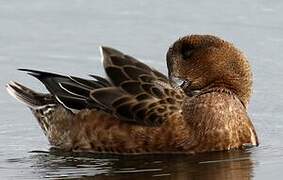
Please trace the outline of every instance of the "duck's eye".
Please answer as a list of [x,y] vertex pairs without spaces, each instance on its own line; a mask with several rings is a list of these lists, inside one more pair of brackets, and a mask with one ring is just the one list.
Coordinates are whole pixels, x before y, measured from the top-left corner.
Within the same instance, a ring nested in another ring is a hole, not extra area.
[[183,60],[186,60],[190,58],[193,53],[193,52],[195,48],[189,45],[184,45],[181,50],[181,55],[182,53]]

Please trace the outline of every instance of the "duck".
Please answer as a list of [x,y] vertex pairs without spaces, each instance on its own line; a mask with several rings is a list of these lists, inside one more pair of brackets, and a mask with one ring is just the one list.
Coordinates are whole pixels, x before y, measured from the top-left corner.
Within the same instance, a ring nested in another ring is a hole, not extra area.
[[166,59],[168,70],[168,76],[147,65],[135,58],[113,48],[101,46],[100,50],[106,77],[91,74],[89,78],[83,78],[43,71],[28,69],[18,69],[36,78],[46,87],[48,93],[37,92],[15,81],[10,82],[5,86],[9,94],[27,106],[32,112],[52,147],[71,152],[86,152],[124,154],[169,153],[177,153],[192,154],[216,151],[226,151],[234,149],[244,149],[259,145],[257,134],[247,111],[252,91],[252,71],[246,55],[231,43],[213,35],[196,35],[183,36],[173,43],[169,48],[166,55]]

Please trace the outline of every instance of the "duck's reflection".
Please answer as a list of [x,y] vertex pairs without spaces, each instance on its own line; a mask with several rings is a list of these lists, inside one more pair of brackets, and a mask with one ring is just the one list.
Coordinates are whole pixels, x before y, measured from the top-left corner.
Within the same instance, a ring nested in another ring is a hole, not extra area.
[[33,167],[36,173],[39,173],[41,177],[60,178],[83,178],[88,179],[94,177],[97,179],[140,179],[153,178],[178,179],[215,179],[219,180],[224,179],[251,179],[253,175],[253,162],[251,159],[249,151],[222,152],[202,154],[190,156],[178,155],[150,155],[128,156],[104,155],[82,154],[68,154],[53,150],[48,153],[37,153],[30,155],[34,162]]

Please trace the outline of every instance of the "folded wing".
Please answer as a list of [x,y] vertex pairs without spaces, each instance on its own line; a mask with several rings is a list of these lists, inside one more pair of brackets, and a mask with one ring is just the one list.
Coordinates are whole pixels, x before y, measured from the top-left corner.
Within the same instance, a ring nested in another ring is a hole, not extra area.
[[113,86],[111,87],[93,90],[90,95],[92,99],[102,105],[104,108],[109,110],[114,115],[120,119],[127,121],[145,125],[158,126],[167,119],[171,115],[175,113],[180,113],[182,101],[184,95],[182,91],[172,88],[167,77],[132,57],[124,54],[114,49],[107,47],[102,47],[101,49],[104,67],[107,75]]
[[70,110],[74,113],[83,109],[90,109],[94,108],[99,109],[111,114],[120,120],[144,125],[157,126],[161,124],[172,115],[175,113],[181,114],[181,107],[184,94],[181,90],[172,88],[167,77],[161,73],[153,69],[134,58],[109,47],[102,47],[101,49],[103,64],[109,80],[99,76],[91,75],[93,79],[86,79],[70,76],[65,76],[53,73],[26,69],[20,69],[37,78],[44,84],[49,92],[66,108]]

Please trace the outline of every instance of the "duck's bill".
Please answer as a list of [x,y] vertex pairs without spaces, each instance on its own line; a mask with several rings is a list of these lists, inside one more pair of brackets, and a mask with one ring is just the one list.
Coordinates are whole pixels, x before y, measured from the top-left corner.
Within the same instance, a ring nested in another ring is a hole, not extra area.
[[178,88],[182,86],[186,83],[186,80],[178,77],[172,76],[170,76],[170,82],[171,86],[175,87],[173,88]]
[[201,91],[199,90],[195,90],[191,89],[191,81],[187,79],[182,78],[174,76],[170,76],[170,83],[173,88],[178,88],[182,89],[185,93],[185,94],[189,96],[193,96],[199,93]]

